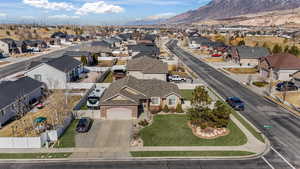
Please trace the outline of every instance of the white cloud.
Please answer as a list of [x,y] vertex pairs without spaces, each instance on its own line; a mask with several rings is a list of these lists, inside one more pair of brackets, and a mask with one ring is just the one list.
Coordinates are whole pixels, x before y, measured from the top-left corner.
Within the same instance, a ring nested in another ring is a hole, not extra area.
[[62,10],[60,9],[67,10],[73,10],[74,8],[74,6],[72,4],[64,2],[50,2],[47,0],[23,0],[24,5],[25,4],[39,8],[41,8],[53,10]]
[[8,15],[5,13],[0,13],[0,17],[6,17]]
[[76,14],[79,15],[86,15],[90,13],[100,14],[105,13],[119,13],[124,11],[124,9],[122,7],[115,5],[108,4],[103,1],[97,1],[99,2],[94,2],[88,3],[90,2],[85,3],[81,8],[77,9]]
[[174,13],[160,13],[162,14],[153,15],[155,16],[150,16],[144,19],[147,20],[154,20],[163,19],[167,19],[171,17],[177,15]]
[[22,19],[35,19],[35,17],[33,16],[21,16]]
[[77,16],[70,16],[66,15],[62,14],[64,15],[57,15],[49,16],[50,19],[62,19],[60,20],[69,19],[77,19],[81,17]]

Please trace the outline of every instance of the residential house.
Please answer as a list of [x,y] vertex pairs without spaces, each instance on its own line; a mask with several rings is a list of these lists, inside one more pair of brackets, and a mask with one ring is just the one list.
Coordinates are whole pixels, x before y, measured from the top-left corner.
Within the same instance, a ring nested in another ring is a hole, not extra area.
[[188,36],[189,47],[194,49],[199,48],[201,48],[201,46],[205,46],[204,42],[205,43],[211,42],[208,38],[200,36],[190,36],[189,38]]
[[176,109],[177,104],[182,104],[182,97],[179,90],[178,85],[159,80],[153,79],[138,79],[132,76],[128,76],[124,78],[116,81],[111,84],[104,94],[100,101],[100,110],[102,119],[117,120],[124,120],[137,119],[142,112],[148,112],[152,111],[156,112],[159,111],[166,105],[171,109]]
[[5,39],[0,39],[0,49],[3,53],[3,54],[7,55],[12,54],[20,53],[20,52],[15,41],[13,39],[7,38],[3,38]]
[[20,108],[24,108],[25,110],[23,111],[29,111],[30,109],[30,104],[31,104],[41,99],[43,95],[44,84],[40,82],[29,77],[22,77],[22,78],[12,81],[14,80],[8,81],[4,81],[0,82],[0,128],[17,115],[17,113],[27,113],[25,112],[19,112]]
[[159,60],[150,58],[148,57],[140,57],[140,58],[129,60],[127,64],[127,74],[130,76],[132,76],[139,79],[156,79],[164,81],[168,80],[167,79],[168,69],[168,65],[165,63]]
[[37,80],[43,82],[47,85],[49,89],[65,89],[68,82],[73,82],[79,79],[81,73],[83,73],[84,69],[83,64],[79,61],[69,56],[64,55],[58,58],[47,60],[43,62],[32,62],[28,69],[25,73],[25,75]]
[[47,41],[39,40],[24,40],[22,46],[22,52],[24,48],[24,44],[26,46],[26,50],[24,51],[29,52],[27,51],[31,52],[29,51],[37,52],[41,51],[43,49],[47,48],[48,46],[46,42]]
[[92,53],[87,51],[67,51],[62,55],[67,56],[69,56],[74,58],[80,61],[81,61],[81,57],[85,57],[87,59],[88,65],[93,65],[94,63],[93,56],[92,58]]
[[237,63],[244,65],[258,65],[260,58],[270,55],[270,53],[267,48],[261,47],[255,47],[243,46],[239,46],[237,47],[232,47],[231,54],[232,52],[232,59]]
[[292,75],[292,81],[297,85],[295,86],[300,87],[300,71],[298,71],[293,74]]
[[260,75],[265,78],[271,78],[274,80],[282,80],[286,81],[287,80],[291,80],[294,73],[300,70],[300,58],[297,57],[293,55],[286,53],[281,53],[279,54],[275,54],[266,56],[261,58],[259,63]]
[[[133,58],[137,58],[142,56],[146,56],[145,55],[150,57],[157,58],[158,58],[160,53],[160,49],[154,44],[148,45],[142,44],[139,44],[135,45],[128,45],[128,51],[130,56],[133,56]],[[141,53],[143,54],[140,54]]]

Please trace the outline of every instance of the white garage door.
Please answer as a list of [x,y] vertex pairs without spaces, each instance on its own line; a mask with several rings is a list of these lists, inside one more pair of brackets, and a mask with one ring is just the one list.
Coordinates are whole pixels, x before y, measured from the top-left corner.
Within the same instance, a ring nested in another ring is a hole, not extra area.
[[108,109],[107,112],[107,119],[110,120],[131,120],[132,118],[132,111],[130,109],[122,108],[110,108],[112,109]]

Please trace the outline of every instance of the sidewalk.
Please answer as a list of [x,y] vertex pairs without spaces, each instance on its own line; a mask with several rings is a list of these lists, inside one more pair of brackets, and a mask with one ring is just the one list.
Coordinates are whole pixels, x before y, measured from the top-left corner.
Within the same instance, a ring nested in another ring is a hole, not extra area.
[[235,117],[231,115],[231,118],[234,123],[241,129],[246,136],[247,138],[247,142],[245,145],[237,146],[182,146],[178,147],[174,146],[161,146],[133,147],[129,150],[134,151],[245,151],[252,152],[257,154],[261,154],[266,151],[266,147],[267,145],[259,141],[241,124]]

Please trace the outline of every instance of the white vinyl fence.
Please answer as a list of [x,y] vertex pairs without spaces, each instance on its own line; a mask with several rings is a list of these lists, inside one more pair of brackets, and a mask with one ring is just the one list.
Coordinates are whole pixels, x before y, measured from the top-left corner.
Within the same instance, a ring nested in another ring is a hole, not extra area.
[[63,125],[62,125],[56,128],[58,129],[47,131],[43,133],[39,136],[35,137],[0,137],[0,148],[41,148],[48,142],[54,142],[58,140],[60,136],[64,133],[65,130],[70,124],[73,119],[73,116],[69,116],[71,117],[66,118]]

